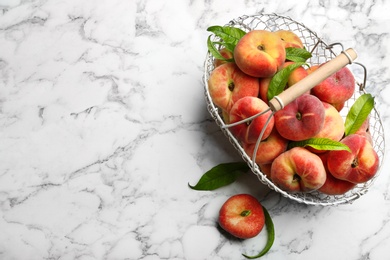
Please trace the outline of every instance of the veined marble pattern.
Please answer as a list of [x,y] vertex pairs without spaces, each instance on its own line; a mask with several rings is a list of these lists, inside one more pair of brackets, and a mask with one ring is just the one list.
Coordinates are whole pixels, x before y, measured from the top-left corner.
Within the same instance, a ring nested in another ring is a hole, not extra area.
[[220,163],[241,160],[212,120],[205,107],[202,78],[208,25],[221,25],[244,14],[277,13],[298,20],[320,34],[326,42],[342,42],[345,46],[355,48],[359,54],[358,61],[366,65],[369,74],[367,90],[375,96],[388,139],[390,94],[390,35],[389,22],[390,2],[377,0],[333,1],[243,1],[143,1],[108,1],[0,0],[0,259],[241,259],[241,253],[256,254],[265,242],[265,233],[247,241],[233,240],[221,233],[216,223],[219,208],[229,196],[239,193],[250,193],[258,197],[273,217],[277,238],[271,250],[263,259],[336,259],[379,260],[388,257],[390,245],[390,177],[388,160],[382,166],[380,175],[368,193],[350,205],[334,207],[315,207],[298,204],[283,198],[257,181],[254,175],[248,174],[231,185],[212,192],[196,192],[187,187],[188,182],[195,183],[205,171]]

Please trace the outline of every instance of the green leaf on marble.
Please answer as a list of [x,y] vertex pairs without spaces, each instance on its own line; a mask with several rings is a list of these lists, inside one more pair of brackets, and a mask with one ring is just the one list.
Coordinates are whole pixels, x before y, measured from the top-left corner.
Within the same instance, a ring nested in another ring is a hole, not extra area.
[[274,225],[271,217],[269,213],[265,207],[263,205],[263,209],[265,217],[265,224],[267,232],[267,242],[265,246],[262,251],[258,254],[253,256],[249,256],[245,254],[241,254],[245,257],[249,259],[251,259],[260,258],[260,257],[265,255],[271,248],[274,242],[275,238],[275,234]]
[[244,172],[248,171],[250,169],[246,162],[234,162],[232,163],[226,163],[220,164],[214,167],[205,173],[203,175],[200,179],[197,184],[193,186],[189,184],[188,185],[191,189],[198,190],[205,190],[210,191],[230,184],[234,182],[237,178],[239,176]]

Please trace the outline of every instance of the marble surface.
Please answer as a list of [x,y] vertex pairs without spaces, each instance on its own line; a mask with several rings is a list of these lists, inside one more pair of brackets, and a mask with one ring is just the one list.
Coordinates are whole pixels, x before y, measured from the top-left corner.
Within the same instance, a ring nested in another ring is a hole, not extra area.
[[390,248],[390,186],[389,163],[384,161],[379,177],[367,194],[350,204],[333,207],[306,206],[291,201],[270,190],[248,172],[232,185],[213,191],[193,191],[186,185],[195,183],[205,171],[220,163],[240,160],[239,156],[220,131],[206,110],[202,83],[203,65],[206,54],[207,26],[220,25],[245,14],[276,13],[298,20],[320,34],[326,42],[341,42],[346,46],[355,48],[359,54],[358,61],[366,65],[369,74],[367,90],[375,96],[388,141],[390,94],[390,35],[389,22],[390,2],[377,0],[333,1],[224,1],[179,0],[167,1],[74,0],[66,1],[42,0],[0,0],[0,259],[241,259],[241,253],[255,254],[265,243],[266,233],[245,241],[232,239],[221,232],[216,223],[219,208],[229,196],[239,193],[249,193],[257,197],[269,211],[274,221],[276,232],[275,243],[264,259],[338,259],[381,260],[387,258]]

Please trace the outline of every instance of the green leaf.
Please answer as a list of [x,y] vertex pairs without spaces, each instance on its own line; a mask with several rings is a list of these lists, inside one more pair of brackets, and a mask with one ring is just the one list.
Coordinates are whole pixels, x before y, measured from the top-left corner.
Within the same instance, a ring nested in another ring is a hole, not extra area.
[[245,254],[241,254],[245,257],[249,259],[253,259],[258,258],[266,254],[271,248],[274,242],[275,238],[275,233],[274,226],[273,222],[269,213],[263,205],[263,209],[265,217],[265,222],[267,233],[267,242],[265,246],[262,251],[258,254],[254,256],[249,256]]
[[207,46],[210,53],[217,59],[222,60],[226,60],[226,58],[221,55],[219,51],[215,46],[216,42],[212,42],[211,40],[211,36],[209,36],[207,42]]
[[306,50],[301,48],[288,47],[287,49],[286,47],[286,60],[288,60],[296,62],[304,62],[308,59],[312,57],[312,54]]
[[232,53],[234,53],[234,49],[236,45],[232,43],[228,43],[222,42],[221,45],[225,46],[226,49]]
[[[225,31],[228,34],[232,40],[232,42],[230,43],[237,44],[240,39],[246,34],[246,32],[239,28],[230,26],[225,26],[223,27]],[[231,42],[226,40],[225,40],[227,42]]]
[[374,99],[371,94],[363,94],[357,99],[355,101],[348,113],[345,122],[345,135],[347,136],[356,132],[361,126],[367,118],[371,111],[374,107]]
[[218,37],[220,38],[220,41],[214,42],[211,41],[211,34],[208,38],[207,43],[208,49],[213,56],[217,59],[228,61],[233,61],[233,59],[229,59],[229,60],[223,57],[219,52],[217,46],[224,46],[228,51],[233,52],[235,47],[240,39],[247,33],[239,28],[228,26],[211,26],[206,30],[213,33]]
[[272,78],[269,85],[267,95],[268,100],[270,100],[275,96],[281,93],[285,88],[289,77],[292,72],[299,67],[300,67],[306,64],[305,62],[296,62],[282,69],[275,74]]
[[235,45],[236,45],[239,40],[247,33],[239,28],[238,28],[230,26],[212,26],[208,28],[207,27],[207,31],[214,33],[217,36],[224,42],[227,43],[231,43]]
[[332,140],[327,138],[312,138],[302,141],[290,142],[288,146],[288,150],[294,147],[304,147],[308,146],[313,148],[317,150],[346,150],[350,152],[350,148],[346,145],[337,141]]
[[196,185],[192,186],[188,183],[189,187],[195,190],[214,190],[221,187],[225,186],[234,182],[241,173],[249,170],[249,166],[244,162],[234,162],[232,163],[226,163],[220,164],[214,167],[205,173],[200,179]]

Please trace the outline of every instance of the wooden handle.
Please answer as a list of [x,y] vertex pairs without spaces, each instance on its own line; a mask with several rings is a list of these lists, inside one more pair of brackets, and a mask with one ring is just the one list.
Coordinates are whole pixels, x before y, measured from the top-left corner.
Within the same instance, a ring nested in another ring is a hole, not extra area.
[[327,62],[322,65],[317,69],[304,78],[285,90],[277,96],[276,96],[269,101],[269,105],[272,111],[275,112],[281,109],[288,104],[327,78],[348,64],[352,63],[357,57],[357,53],[353,49],[349,48],[333,59]]

